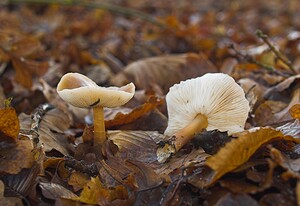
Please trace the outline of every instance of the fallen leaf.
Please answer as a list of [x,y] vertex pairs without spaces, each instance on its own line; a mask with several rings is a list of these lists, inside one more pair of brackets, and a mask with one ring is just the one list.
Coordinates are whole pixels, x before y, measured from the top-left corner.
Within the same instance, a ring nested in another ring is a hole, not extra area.
[[300,174],[299,176],[300,168],[300,159],[290,159],[275,148],[271,148],[270,153],[272,159],[279,165],[283,168],[287,170],[283,173],[281,175],[284,180],[287,180],[291,178],[295,178],[300,179]]
[[14,197],[4,197],[4,190],[5,186],[1,180],[0,182],[0,201],[2,205],[9,206],[23,206],[22,200],[20,198]]
[[296,104],[292,106],[289,110],[289,112],[292,118],[296,119],[300,119],[300,104]]
[[16,56],[19,57],[27,57],[31,55],[35,54],[41,50],[42,48],[42,46],[40,42],[36,37],[30,36],[26,36],[18,40],[11,45],[10,52]]
[[32,75],[30,69],[22,62],[21,58],[17,57],[11,57],[12,64],[16,72],[15,78],[16,82],[17,82],[23,86],[27,88],[31,88],[32,84],[33,84]]
[[0,151],[0,173],[16,174],[20,172],[23,168],[31,168],[34,162],[34,157],[32,152],[33,148],[32,141],[30,140],[19,140],[14,146],[10,147],[2,148]]
[[85,185],[82,192],[81,192],[79,197],[74,197],[70,199],[75,200],[88,204],[109,205],[115,200],[120,199],[128,199],[128,193],[126,188],[122,186],[118,186],[114,188],[105,188],[105,187],[100,181],[98,177],[93,178],[93,176],[90,181]]
[[163,100],[158,98],[154,96],[151,96],[147,102],[135,108],[130,112],[126,114],[121,113],[117,113],[115,117],[111,120],[105,121],[105,126],[106,128],[110,128],[115,126],[127,124],[132,122],[136,120],[145,114],[149,112],[155,108],[163,104]]
[[260,128],[254,131],[247,131],[237,134],[238,139],[232,139],[232,141],[228,143],[222,148],[220,149],[218,153],[214,155],[207,159],[206,164],[215,171],[215,175],[209,184],[211,184],[217,180],[225,174],[235,169],[239,166],[248,161],[251,156],[255,153],[255,151],[263,145],[272,140],[277,139],[292,140],[294,139],[288,136],[284,136],[280,131],[270,128],[264,127],[266,128]]
[[200,55],[193,53],[189,53],[185,54],[173,55],[153,57],[140,60],[132,63],[127,66],[123,71],[115,76],[111,81],[112,83],[117,85],[124,84],[124,78],[128,82],[134,82],[134,83],[138,89],[151,89],[155,85],[160,86],[163,91],[167,94],[168,89],[176,83],[178,83],[182,80],[185,80],[194,77],[200,76],[208,72],[217,72],[217,70],[211,63],[204,55]]
[[89,180],[88,176],[82,173],[78,172],[73,172],[75,173],[72,173],[68,181],[68,184],[72,186],[75,192],[76,192],[82,189],[89,181]]
[[18,118],[16,112],[13,108],[9,107],[7,108],[0,109],[0,139],[1,143],[0,144],[0,148],[5,145],[1,145],[4,144],[4,141],[12,142],[16,142],[19,134],[20,127]]
[[42,194],[47,198],[55,200],[62,198],[69,199],[74,199],[78,198],[78,196],[69,190],[62,186],[58,184],[54,183],[48,183],[40,182],[39,185],[42,191]]
[[[70,121],[67,114],[58,109],[55,108],[47,112],[46,113],[45,115],[41,117],[41,120],[40,125],[38,130],[39,136],[39,140],[44,146],[45,151],[48,152],[54,149],[60,152],[65,155],[69,154],[68,149],[69,144],[66,135],[62,133],[70,127]],[[27,115],[23,113],[18,116],[20,117],[19,118],[21,123],[21,129],[26,131],[30,131],[32,122],[31,123],[31,119],[30,115]]]
[[[117,131],[108,131],[108,135],[110,140],[111,140],[117,145],[122,156],[126,157],[126,159],[139,161],[149,163],[157,161],[156,152],[157,147],[156,142],[158,139],[162,140],[165,136],[157,132],[153,131],[121,131],[115,130]],[[156,141],[153,139],[157,139]]]

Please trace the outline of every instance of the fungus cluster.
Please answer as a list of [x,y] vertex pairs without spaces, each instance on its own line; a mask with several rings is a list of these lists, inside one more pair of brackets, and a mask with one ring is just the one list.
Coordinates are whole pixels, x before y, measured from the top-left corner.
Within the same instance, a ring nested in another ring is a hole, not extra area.
[[[175,152],[181,149],[188,141],[192,139],[194,135],[200,133],[204,128],[208,131],[216,129],[223,132],[227,131],[229,135],[243,130],[250,109],[249,104],[245,96],[243,89],[237,84],[233,78],[228,75],[221,73],[208,73],[200,77],[183,81],[171,87],[166,97],[168,116],[168,126],[165,131],[165,135],[172,137],[171,139]],[[161,152],[167,152],[162,150],[158,150],[158,159],[161,155]],[[167,150],[172,152],[172,148]]]
[[66,73],[61,79],[57,86],[57,91],[59,95],[63,100],[76,107],[85,108],[93,108],[94,122],[94,145],[102,145],[106,138],[103,107],[111,107],[109,108],[120,106],[128,102],[133,96],[135,91],[135,87],[133,83],[130,83],[122,87],[100,87],[93,81],[87,77],[81,74],[77,73]]

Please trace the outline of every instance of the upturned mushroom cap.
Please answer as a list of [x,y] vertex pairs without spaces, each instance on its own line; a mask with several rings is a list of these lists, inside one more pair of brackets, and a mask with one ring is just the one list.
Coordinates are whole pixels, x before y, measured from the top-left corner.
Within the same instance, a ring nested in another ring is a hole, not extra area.
[[166,98],[169,119],[168,122],[168,126],[165,131],[165,135],[172,136],[178,131],[187,126],[199,113],[207,117],[208,125],[206,129],[208,131],[216,129],[220,131],[226,131],[230,134],[237,132],[242,131],[247,118],[250,107],[248,102],[245,97],[243,89],[237,84],[233,78],[228,75],[221,73],[209,73],[200,77],[183,81],[178,84],[176,84],[170,88]]
[[97,106],[110,107],[116,107],[124,104],[128,102],[133,96],[135,91],[135,87],[133,83],[130,83],[122,87],[101,87],[97,85],[97,84],[87,77],[81,74],[77,73],[66,73],[61,79],[57,86],[57,91],[59,95],[63,100],[76,107],[84,108]]

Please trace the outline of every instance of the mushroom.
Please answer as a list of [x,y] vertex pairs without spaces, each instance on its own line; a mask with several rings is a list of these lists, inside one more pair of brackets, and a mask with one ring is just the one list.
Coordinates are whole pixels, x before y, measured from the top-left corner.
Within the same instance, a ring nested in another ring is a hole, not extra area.
[[[226,74],[220,73],[208,73],[200,77],[183,81],[171,87],[166,97],[167,108],[168,112],[168,125],[164,133],[166,136],[173,136],[170,140],[175,150],[176,151],[180,150],[188,141],[192,139],[195,134],[200,133],[204,128],[208,131],[216,129],[223,132],[226,131],[230,134],[238,132],[243,130],[250,109],[249,104],[245,96],[243,89],[237,84],[233,78]],[[169,153],[172,149],[168,148]]]
[[93,108],[94,122],[94,145],[102,145],[106,139],[105,127],[104,122],[104,114],[103,107],[111,107],[109,108],[120,106],[128,102],[133,96],[135,91],[135,87],[133,83],[130,83],[122,87],[103,87],[99,86],[93,81],[87,77],[81,74],[77,73],[66,73],[61,79],[57,86],[57,91],[59,95],[63,100],[76,107],[85,108]]

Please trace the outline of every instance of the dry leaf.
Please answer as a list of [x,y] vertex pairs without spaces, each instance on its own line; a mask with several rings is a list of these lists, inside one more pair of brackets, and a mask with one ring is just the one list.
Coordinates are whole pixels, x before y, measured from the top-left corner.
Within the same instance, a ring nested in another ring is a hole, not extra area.
[[[63,134],[63,131],[67,130],[70,126],[70,122],[69,117],[65,113],[58,109],[53,109],[49,111],[42,117],[42,118],[39,129],[39,140],[44,146],[46,152],[48,152],[54,149],[60,152],[65,155],[69,154],[68,149],[69,144],[65,134]],[[19,118],[21,123],[21,129],[29,131],[31,127],[31,120],[30,116],[23,113],[18,116],[20,117]]]
[[36,53],[42,49],[42,46],[40,42],[36,37],[30,36],[26,36],[21,39],[13,43],[11,46],[10,52],[14,54],[15,56],[20,57],[26,57],[32,55]]
[[[13,108],[9,107],[9,108],[0,109],[0,140],[2,141],[9,140],[9,142],[14,141],[16,143],[20,128],[19,121],[16,112]],[[0,148],[2,146],[1,144]]]
[[74,199],[78,198],[78,196],[69,190],[62,186],[58,184],[52,183],[46,183],[40,182],[39,185],[42,191],[42,194],[47,198],[55,200],[62,198],[69,199]]
[[0,181],[0,201],[1,205],[10,206],[23,206],[22,200],[16,197],[4,197],[4,189],[5,187],[2,181]]
[[0,151],[0,173],[4,173],[15,174],[19,173],[23,168],[31,168],[34,162],[34,157],[32,152],[33,148],[32,141],[30,140],[19,140],[16,145],[12,147],[2,148]]
[[23,86],[27,88],[31,88],[32,84],[32,77],[30,69],[22,62],[21,58],[17,57],[11,57],[12,64],[16,72],[15,78],[16,82],[17,82]]
[[127,66],[124,71],[120,73],[113,78],[111,82],[117,85],[124,84],[124,79],[135,84],[138,89],[151,89],[155,85],[160,86],[162,90],[166,93],[170,87],[182,80],[188,79],[194,77],[200,76],[208,72],[217,72],[217,70],[211,63],[204,55],[200,55],[193,53],[188,53],[186,54],[161,56],[143,59],[132,63]]
[[117,131],[108,131],[108,135],[110,140],[111,140],[118,146],[119,150],[120,153],[124,155],[128,159],[149,163],[157,161],[156,151],[157,149],[156,141],[162,141],[165,136],[157,132],[153,131],[119,131],[115,130]]
[[127,199],[128,197],[128,193],[125,187],[121,186],[116,186],[118,187],[108,189],[103,186],[98,177],[93,178],[93,176],[91,179],[85,186],[79,197],[71,199],[79,201],[88,204],[109,205],[115,200],[120,199]]
[[237,134],[238,138],[233,140],[225,145],[224,147],[220,149],[218,153],[214,155],[207,159],[206,164],[216,172],[212,180],[209,184],[213,183],[222,176],[227,173],[235,169],[247,161],[254,154],[256,150],[264,144],[274,139],[279,139],[277,138],[288,140],[293,140],[293,138],[283,135],[280,131],[270,128],[259,128],[253,132],[247,131]]
[[130,112],[126,114],[121,113],[117,113],[113,120],[111,120],[105,121],[105,126],[106,128],[110,128],[114,126],[117,126],[127,124],[132,122],[136,120],[145,114],[157,107],[163,104],[163,100],[158,98],[154,96],[151,96],[149,100],[145,103],[135,108]]
[[89,181],[89,177],[86,175],[82,173],[77,172],[73,172],[75,173],[72,173],[69,179],[68,184],[72,186],[75,192],[76,192],[82,189]]
[[300,119],[300,104],[296,104],[292,106],[289,110],[289,112],[292,117],[292,118],[296,119]]

